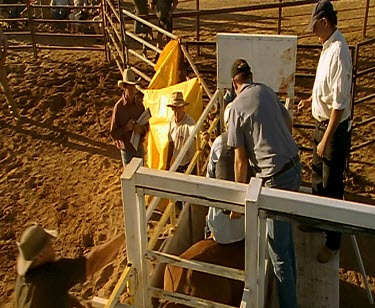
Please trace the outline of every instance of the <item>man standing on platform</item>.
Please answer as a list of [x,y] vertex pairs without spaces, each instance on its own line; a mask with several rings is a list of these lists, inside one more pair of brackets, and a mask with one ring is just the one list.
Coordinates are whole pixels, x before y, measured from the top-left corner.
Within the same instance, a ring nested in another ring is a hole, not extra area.
[[[345,39],[337,27],[337,13],[329,0],[318,1],[313,9],[310,23],[308,27],[319,39],[323,44],[323,49],[320,56],[311,97],[300,102],[298,106],[299,110],[312,103],[312,114],[315,120],[315,129],[313,151],[312,182],[313,194],[338,199],[343,199],[344,193],[344,172],[349,152],[351,120],[350,122],[351,110],[350,96],[351,88],[352,62],[349,48]],[[326,231],[326,244],[318,251],[318,261],[325,264],[336,255],[340,247],[341,233],[332,231]]]
[[[234,169],[236,182],[246,183],[247,179],[249,160],[257,176],[262,179],[265,186],[289,190],[298,191],[301,183],[301,165],[299,161],[298,147],[291,136],[292,122],[287,110],[280,102],[275,92],[266,85],[253,82],[253,75],[250,67],[244,59],[238,59],[233,63],[231,72],[233,87],[237,95],[232,104],[228,124],[228,146],[235,148]],[[292,227],[289,222],[272,219],[267,219],[269,255],[274,268],[274,272],[277,283],[280,308],[297,308],[296,291],[296,272],[295,257]],[[236,216],[232,212],[231,217]]]
[[[143,103],[136,100],[136,85],[137,83],[134,72],[129,68],[124,70],[123,75],[123,79],[118,81],[118,85],[123,91],[122,95],[114,107],[111,120],[110,134],[117,147],[121,152],[121,156],[124,168],[132,159],[134,157],[144,158],[144,152],[143,143],[146,134],[149,128],[149,124],[148,122],[144,125],[137,124],[137,121],[145,110]],[[133,131],[141,136],[136,149],[131,142],[131,139]]]
[[[184,100],[182,92],[173,92],[171,96],[171,101],[167,106],[172,108],[174,113],[170,121],[168,137],[169,143],[168,147],[167,164],[166,169],[169,170],[172,162],[172,158],[176,159],[182,148],[194,129],[195,123],[194,119],[184,111],[184,107],[189,104],[189,103]],[[178,172],[185,173],[195,153],[195,142],[193,142],[186,153],[179,165],[176,171]]]

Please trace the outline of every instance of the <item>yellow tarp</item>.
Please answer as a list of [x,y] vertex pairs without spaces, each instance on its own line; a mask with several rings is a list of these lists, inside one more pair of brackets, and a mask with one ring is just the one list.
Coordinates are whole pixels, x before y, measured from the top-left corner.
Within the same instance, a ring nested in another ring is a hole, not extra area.
[[167,87],[171,85],[177,84],[179,82],[180,66],[181,61],[182,57],[182,51],[179,44],[177,40],[171,40],[164,48],[154,68],[156,72],[149,85],[147,89],[159,89]]
[[145,107],[150,109],[152,116],[150,120],[150,131],[148,135],[147,150],[147,165],[149,168],[160,169],[165,169],[167,156],[168,144],[168,136],[169,122],[172,116],[172,109],[167,106],[172,92],[179,91],[183,93],[185,100],[190,103],[185,107],[185,111],[197,121],[201,114],[203,109],[202,92],[202,88],[197,77],[188,81],[165,88],[156,90],[144,90],[144,103]]

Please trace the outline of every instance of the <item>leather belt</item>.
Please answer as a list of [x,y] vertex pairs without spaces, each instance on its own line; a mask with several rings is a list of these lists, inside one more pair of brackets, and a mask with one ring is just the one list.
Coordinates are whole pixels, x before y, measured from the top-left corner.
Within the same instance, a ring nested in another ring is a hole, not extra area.
[[263,183],[282,174],[290,169],[300,162],[299,156],[297,155],[294,157],[285,164],[280,171],[279,171],[273,175],[265,178],[262,178],[263,182]]

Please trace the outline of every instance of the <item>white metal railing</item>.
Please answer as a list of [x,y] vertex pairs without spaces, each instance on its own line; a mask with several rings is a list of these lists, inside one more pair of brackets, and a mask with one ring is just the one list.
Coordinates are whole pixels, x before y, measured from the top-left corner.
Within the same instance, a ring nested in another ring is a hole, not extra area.
[[[266,218],[276,216],[280,219],[314,219],[333,225],[341,231],[361,230],[367,232],[373,232],[375,228],[375,208],[369,205],[320,197],[294,192],[262,187],[261,179],[253,178],[249,185],[195,176],[150,169],[141,166],[141,159],[135,158],[125,169],[121,178],[122,186],[127,249],[129,262],[133,264],[135,275],[135,291],[134,306],[139,307],[151,307],[151,297],[169,299],[173,298],[176,302],[183,303],[193,307],[202,307],[206,305],[213,307],[223,307],[223,305],[210,302],[179,294],[171,298],[170,293],[156,288],[152,288],[148,285],[149,265],[149,260],[158,260],[164,263],[178,262],[185,267],[203,271],[215,275],[219,272],[214,265],[210,268],[192,260],[187,261],[172,255],[156,253],[147,249],[146,214],[144,198],[145,194],[165,198],[176,199],[196,204],[219,207],[245,214],[246,223],[245,230],[246,234],[245,243],[245,269],[244,276],[245,286],[243,298],[243,304],[247,307],[263,307],[265,274],[264,269],[266,237]],[[227,269],[224,276],[239,280],[243,273]]]

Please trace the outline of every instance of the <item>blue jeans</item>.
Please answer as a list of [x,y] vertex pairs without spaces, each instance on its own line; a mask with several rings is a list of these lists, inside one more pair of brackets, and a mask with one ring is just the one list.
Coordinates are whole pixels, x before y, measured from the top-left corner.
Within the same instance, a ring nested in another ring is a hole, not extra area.
[[[268,241],[269,255],[273,265],[277,283],[280,308],[297,308],[296,289],[296,267],[294,245],[291,223],[283,221],[269,219],[267,220],[268,232]],[[278,175],[264,182],[265,187],[270,187],[296,191],[298,191],[301,184],[301,165],[298,161],[293,167]]]
[[131,151],[124,150],[120,150],[121,152],[121,157],[123,165],[124,169],[128,163],[129,164],[133,157],[138,157],[144,159],[144,150],[142,146],[139,146],[137,153],[135,154]]

